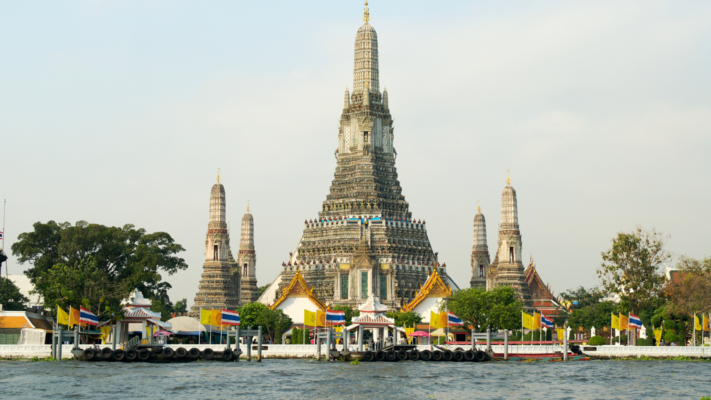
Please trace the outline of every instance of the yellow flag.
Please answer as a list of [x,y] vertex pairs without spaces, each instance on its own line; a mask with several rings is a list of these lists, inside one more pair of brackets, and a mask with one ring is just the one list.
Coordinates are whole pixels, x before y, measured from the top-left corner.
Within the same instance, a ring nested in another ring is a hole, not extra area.
[[73,309],[70,305],[69,314],[69,321],[70,329],[73,329],[74,324],[75,325],[80,325],[80,309]]
[[211,322],[212,326],[221,326],[222,324],[222,313],[221,309],[215,309],[211,310]]
[[622,330],[628,330],[629,328],[629,320],[628,316],[620,315],[619,322],[619,329]]
[[618,316],[613,314],[612,313],[612,317],[611,328],[613,329],[620,330],[620,320]]
[[709,329],[709,319],[706,314],[704,315],[703,316],[703,323],[702,327],[704,331],[708,331]]
[[695,330],[701,331],[702,329],[700,321],[697,315],[694,315],[694,318]]
[[447,328],[449,324],[448,323],[448,313],[446,312],[442,312],[439,314],[440,320],[439,324],[440,328]]
[[660,342],[662,337],[662,329],[656,329],[654,330],[654,334],[656,341],[656,346],[660,346]]
[[316,314],[316,326],[325,327],[326,325],[326,312],[321,310],[317,309]]
[[557,335],[557,340],[562,341],[564,336],[564,331],[566,330],[562,328],[558,328],[556,329]]
[[408,337],[413,333],[414,333],[415,329],[414,327],[405,327],[405,332]]
[[69,325],[69,314],[63,310],[59,307],[57,307],[58,312],[57,313],[57,323],[60,324],[65,325]]
[[207,325],[211,325],[212,317],[211,310],[206,310],[200,309],[200,324]]
[[535,312],[534,311],[533,320],[533,327],[532,329],[536,330],[541,329],[541,316],[539,313]]
[[315,327],[316,325],[316,314],[317,313],[306,310],[304,310],[304,325],[306,326],[310,326]]
[[533,317],[530,315],[524,312],[522,312],[522,326],[525,328],[530,329],[534,329],[533,326]]
[[111,327],[102,327],[100,328],[101,332],[101,336],[100,337],[102,341],[102,344],[106,344],[106,340],[109,338],[110,330],[111,332]]
[[439,313],[436,313],[431,311],[430,320],[430,324],[431,328],[436,328],[434,329],[441,328],[440,324],[440,320]]

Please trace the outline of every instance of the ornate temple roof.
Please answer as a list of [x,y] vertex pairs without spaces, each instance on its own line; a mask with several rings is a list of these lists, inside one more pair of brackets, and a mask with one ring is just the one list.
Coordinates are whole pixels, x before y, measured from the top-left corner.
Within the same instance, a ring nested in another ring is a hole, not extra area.
[[548,299],[555,302],[556,299],[548,285],[544,284],[533,263],[530,263],[524,272],[525,280],[529,287],[529,290],[533,299]]
[[313,289],[309,287],[298,268],[289,286],[284,289],[281,296],[270,308],[273,310],[277,308],[286,298],[291,296],[296,297],[308,297],[313,302],[322,310],[326,310],[326,305],[313,294]]
[[435,297],[444,298],[450,296],[452,293],[452,289],[444,282],[439,274],[437,267],[426,282],[424,286],[421,286],[419,291],[413,301],[403,307],[402,310],[406,312],[412,311],[416,306],[426,298],[431,297]]
[[125,302],[124,307],[137,307],[150,308],[153,302],[149,299],[146,299],[137,288],[129,297],[127,301]]

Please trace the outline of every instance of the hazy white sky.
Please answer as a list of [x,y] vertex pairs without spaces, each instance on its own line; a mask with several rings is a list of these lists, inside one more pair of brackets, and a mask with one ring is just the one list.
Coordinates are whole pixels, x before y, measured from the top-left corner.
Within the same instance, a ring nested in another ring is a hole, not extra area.
[[[363,7],[362,1],[281,2],[193,1],[102,1],[24,2],[1,0],[0,13],[0,199],[7,199],[7,247],[37,221],[86,221],[110,225],[132,223],[149,231],[167,231],[184,247],[189,269],[169,277],[173,302],[185,297],[192,304],[202,269],[210,189],[221,166],[235,248],[238,244],[238,225],[249,198],[254,214],[259,285],[271,282],[300,238],[304,219],[315,218],[334,178],[337,131],[345,86],[352,87],[353,44]],[[426,219],[431,243],[460,287],[469,286],[473,219],[478,198],[487,219],[490,252],[495,253],[501,196],[508,168],[517,193],[524,255],[533,254],[542,277],[558,293],[569,288],[598,285],[595,271],[614,234],[642,225],[671,235],[667,248],[676,255],[709,256],[711,181],[711,1],[554,1],[452,2],[372,0],[371,17],[379,38],[381,85],[387,86],[395,125],[398,174],[415,219]],[[10,274],[25,270],[13,257],[10,261]]]

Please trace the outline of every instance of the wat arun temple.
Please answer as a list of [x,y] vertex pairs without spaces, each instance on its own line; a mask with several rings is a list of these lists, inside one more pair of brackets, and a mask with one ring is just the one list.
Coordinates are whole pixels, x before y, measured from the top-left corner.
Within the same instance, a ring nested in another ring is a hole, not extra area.
[[298,269],[316,297],[329,304],[356,306],[372,295],[378,297],[381,303],[392,309],[396,309],[410,302],[435,268],[439,268],[439,274],[451,285],[457,287],[446,274],[446,264],[438,265],[437,255],[430,242],[425,221],[414,218],[399,181],[396,166],[395,134],[388,101],[388,92],[380,86],[377,33],[369,22],[369,13],[366,8],[363,25],[358,29],[355,40],[353,83],[353,92],[345,91],[337,138],[338,142],[336,153],[337,163],[330,191],[321,207],[317,218],[304,221],[304,231],[297,247],[282,265],[280,275],[265,294],[267,303],[279,297]]
[[[374,299],[389,310],[412,309],[431,287],[439,287],[444,294],[460,289],[447,273],[446,263],[441,263],[430,242],[426,221],[414,218],[399,182],[396,167],[395,132],[389,106],[387,89],[380,87],[377,32],[369,23],[370,17],[366,2],[362,25],[356,33],[354,51],[353,90],[346,88],[337,136],[336,167],[330,190],[318,213],[318,218],[305,220],[302,235],[296,247],[282,264],[279,273],[272,283],[258,291],[256,276],[256,254],[254,242],[254,220],[248,208],[242,219],[240,243],[237,261],[231,253],[225,209],[225,190],[220,181],[212,188],[204,270],[191,315],[196,316],[201,308],[235,308],[243,304],[256,301],[272,306],[283,302],[286,297],[297,292],[312,299],[318,307],[341,305],[355,307]],[[554,311],[559,301],[540,277],[532,260],[526,269],[522,261],[522,237],[518,219],[517,195],[508,176],[502,195],[498,242],[495,255],[491,261],[487,241],[485,219],[480,207],[474,218],[474,236],[470,262],[472,275],[468,286],[489,289],[504,285],[512,287],[525,306]]]

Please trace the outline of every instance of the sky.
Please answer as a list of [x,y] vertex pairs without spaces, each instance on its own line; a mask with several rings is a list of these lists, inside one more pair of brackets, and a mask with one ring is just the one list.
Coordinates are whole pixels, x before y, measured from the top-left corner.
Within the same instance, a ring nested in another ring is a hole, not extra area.
[[[204,261],[210,190],[220,167],[236,251],[240,221],[249,199],[254,218],[258,285],[270,284],[300,240],[304,219],[316,218],[334,177],[338,127],[345,87],[352,88],[353,46],[363,9],[361,1],[101,1],[0,1],[0,200],[6,199],[6,249],[38,221],[85,221],[118,227],[130,223],[150,231],[166,231],[187,250],[181,254],[190,268],[163,278],[172,284],[171,299],[193,303]],[[534,258],[541,277],[556,292],[600,285],[595,272],[614,235],[640,227],[662,231],[675,258],[709,256],[711,181],[711,1],[386,1],[374,0],[369,3],[371,22],[378,34],[381,85],[387,87],[394,124],[398,175],[414,218],[426,220],[432,246],[459,287],[467,287],[471,274],[470,259],[477,200],[486,218],[489,249],[493,258],[507,170],[516,190],[525,261]],[[17,274],[29,267],[9,258],[9,274]]]

